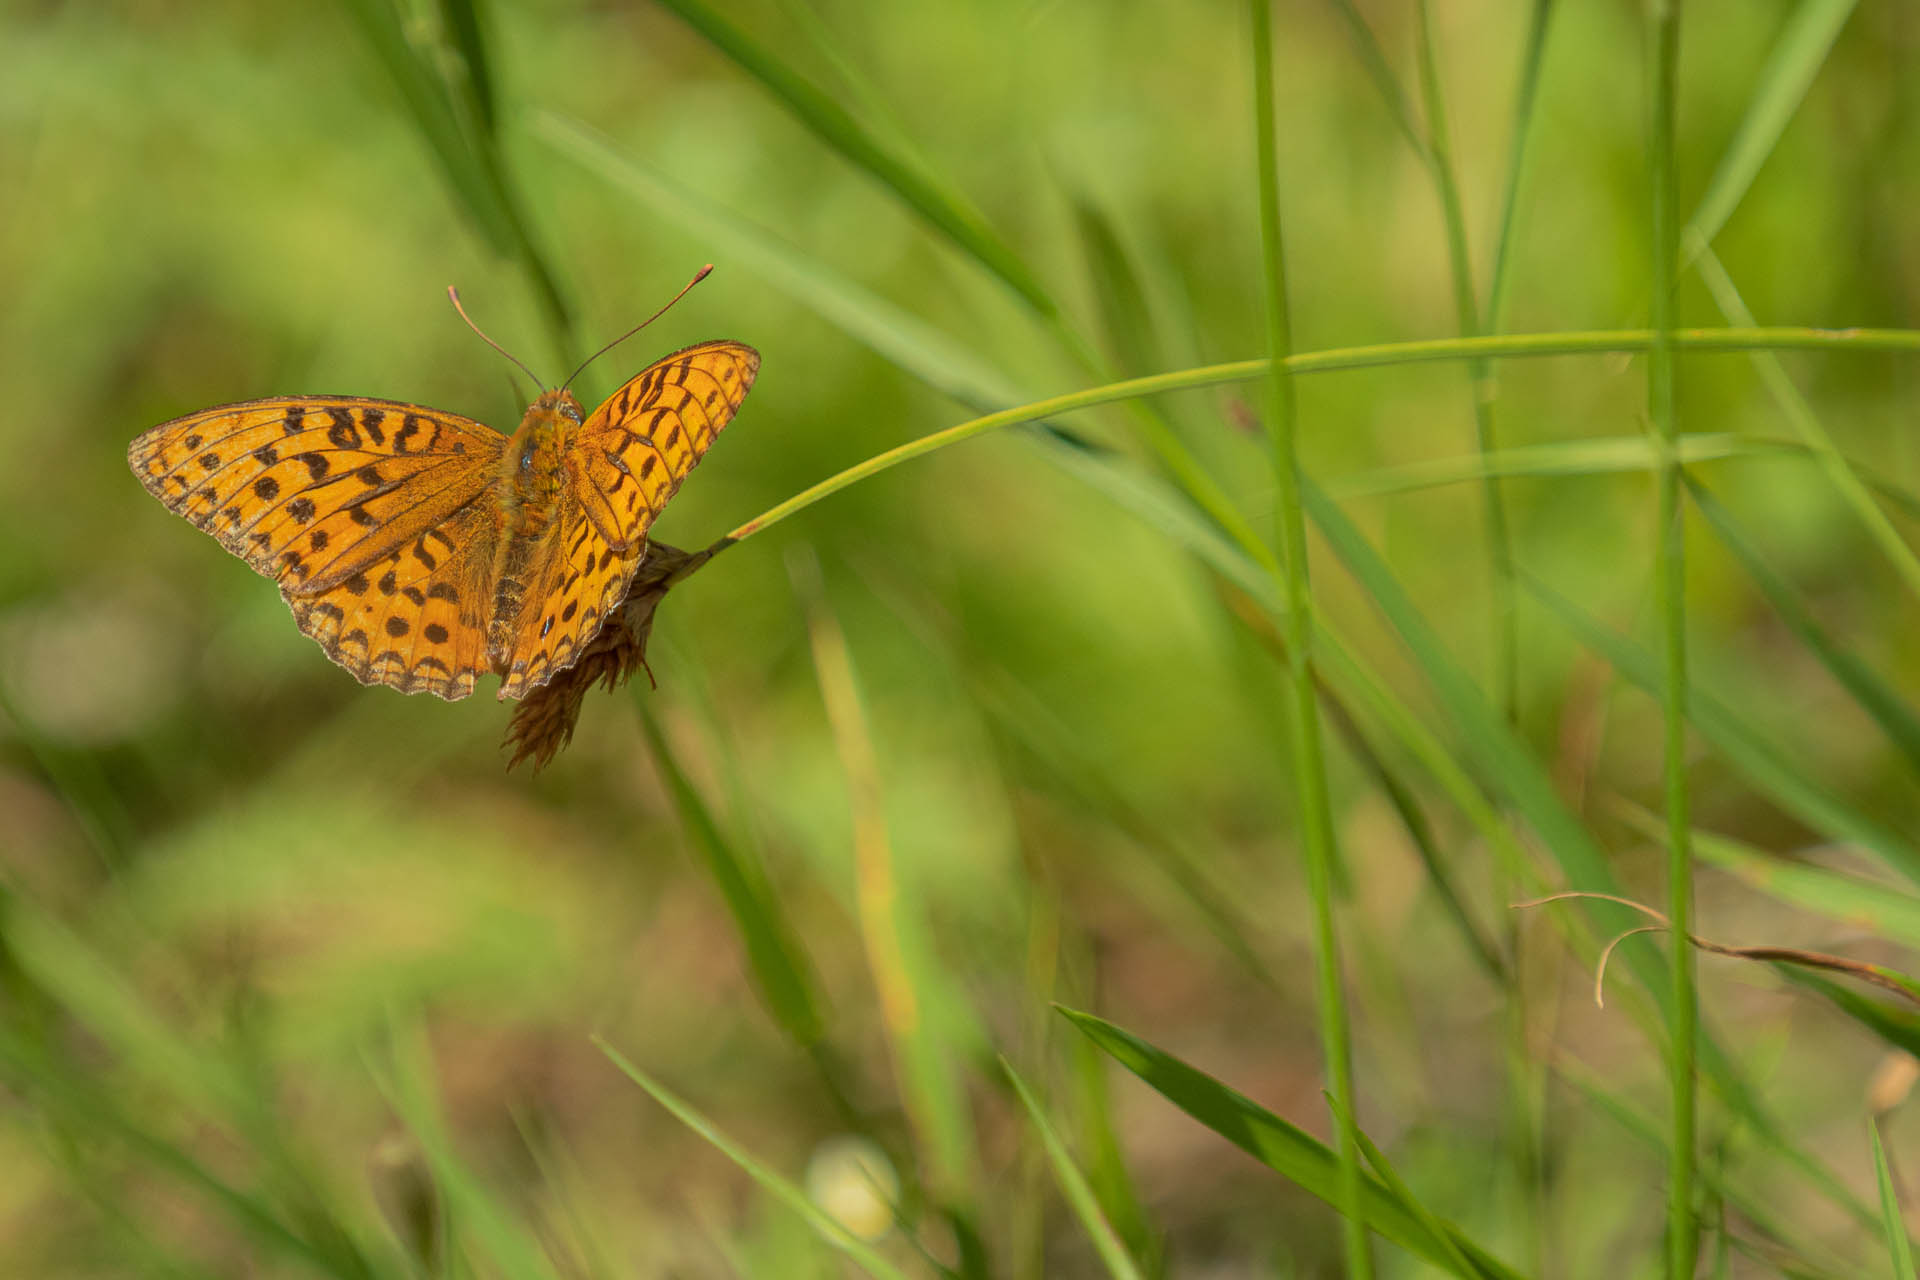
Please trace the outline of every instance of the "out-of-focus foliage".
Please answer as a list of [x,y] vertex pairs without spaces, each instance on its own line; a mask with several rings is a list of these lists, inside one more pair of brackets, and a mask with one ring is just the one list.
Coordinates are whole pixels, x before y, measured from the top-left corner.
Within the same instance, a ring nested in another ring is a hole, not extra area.
[[[272,586],[144,494],[123,462],[132,435],[193,408],[271,394],[342,392],[424,402],[512,428],[531,393],[444,305],[449,282],[488,331],[547,377],[650,312],[707,260],[714,276],[581,380],[587,401],[657,354],[708,336],[751,342],[765,361],[752,397],[656,529],[696,548],[825,476],[977,411],[929,390],[776,281],[567,155],[540,120],[585,124],[631,161],[743,220],[748,234],[910,314],[1031,395],[1265,353],[1244,11],[1223,3],[748,3],[726,17],[894,154],[958,193],[1062,308],[1059,330],[665,6],[545,1],[396,6],[409,55],[456,85],[463,38],[485,41],[504,186],[574,325],[558,342],[539,285],[461,194],[367,33],[379,6],[123,1],[0,6],[0,1263],[16,1275],[830,1275],[841,1266],[827,1240],[637,1088],[589,1039],[596,1032],[792,1186],[846,1134],[898,1184],[903,1229],[869,1246],[900,1270],[1093,1276],[1118,1246],[1149,1273],[1330,1275],[1340,1236],[1332,1211],[1087,1050],[1050,1002],[1091,1010],[1312,1134],[1328,1134],[1278,667],[1240,599],[1169,534],[1053,462],[1065,446],[1003,431],[857,484],[730,550],[667,598],[649,652],[658,687],[590,699],[574,745],[538,777],[503,771],[506,707],[364,690],[297,632]],[[1622,1004],[1595,1011],[1578,954],[1541,914],[1511,915],[1486,839],[1376,708],[1356,724],[1423,819],[1452,908],[1371,763],[1336,732],[1330,754],[1362,1126],[1425,1207],[1524,1274],[1600,1274],[1659,1253],[1662,1151],[1631,1123],[1665,1106],[1658,1048]],[[1887,877],[1920,834],[1916,763],[1868,703],[1913,708],[1916,598],[1803,450],[1727,450],[1695,467],[1741,544],[1692,518],[1687,583],[1696,678],[1782,765],[1758,775],[1703,722],[1691,776],[1696,824],[1730,839],[1701,868],[1699,930],[1731,941],[1845,949],[1900,967],[1891,943],[1795,905],[1769,866]],[[1920,23],[1904,4],[1865,1],[1848,21],[1713,248],[1760,324],[1920,327]],[[1442,206],[1332,2],[1276,5],[1280,156],[1295,346],[1301,351],[1457,333]],[[1782,1136],[1709,1099],[1706,1188],[1740,1259],[1787,1256],[1814,1271],[1885,1265],[1866,1090],[1887,1042],[1801,988],[1704,960],[1705,1023]],[[1648,311],[1642,36],[1637,5],[1567,0],[1553,7],[1517,200],[1502,327],[1513,332],[1640,327]],[[1478,482],[1382,487],[1374,473],[1474,454],[1473,390],[1461,364],[1412,364],[1300,380],[1303,463],[1377,549],[1448,655],[1491,688],[1490,579]],[[1651,644],[1652,487],[1644,469],[1585,465],[1581,442],[1644,432],[1644,361],[1620,354],[1498,365],[1500,442],[1566,448],[1572,471],[1504,483],[1518,565],[1609,631]],[[1635,815],[1660,803],[1660,707],[1522,590],[1517,731],[1631,893],[1657,901],[1663,856]],[[1481,298],[1507,181],[1528,6],[1435,3],[1438,64]],[[1805,4],[1704,0],[1686,6],[1679,144],[1681,209],[1695,207]],[[1865,480],[1913,490],[1920,357],[1846,352],[1784,355],[1784,369]],[[1258,530],[1271,529],[1274,492],[1252,386],[1224,385],[1152,402]],[[1450,744],[1460,727],[1354,580],[1315,542],[1315,594],[1395,706]],[[1743,441],[1798,439],[1746,356],[1683,356],[1681,425]],[[1417,103],[1412,0],[1362,9],[1408,102]],[[1058,424],[1144,473],[1139,416],[1116,406]],[[1072,1202],[996,1055],[1010,1059],[1087,1177]],[[1771,594],[1783,584],[1877,692],[1849,690]],[[1880,1124],[1896,1181],[1919,1130],[1896,1108]],[[1686,275],[1682,324],[1724,323],[1707,289]],[[1522,973],[1521,994],[1462,937],[1463,918]],[[1834,825],[1792,799],[1804,785],[1839,807]],[[675,757],[663,773],[634,698]],[[1385,1275],[1427,1265],[1381,1245]]]

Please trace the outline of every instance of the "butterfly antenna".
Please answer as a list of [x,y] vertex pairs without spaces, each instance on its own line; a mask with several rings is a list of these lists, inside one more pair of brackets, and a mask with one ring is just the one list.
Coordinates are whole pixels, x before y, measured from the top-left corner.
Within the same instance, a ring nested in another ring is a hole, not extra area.
[[538,386],[543,385],[537,375],[520,360],[485,333],[466,313],[458,295],[456,287],[450,285],[447,292],[452,304],[464,322],[484,341],[518,367]]
[[597,359],[636,334],[668,310],[713,270],[713,264],[707,264],[666,304],[653,314],[620,337],[607,344],[590,356],[574,371],[562,385],[563,390],[587,367]]

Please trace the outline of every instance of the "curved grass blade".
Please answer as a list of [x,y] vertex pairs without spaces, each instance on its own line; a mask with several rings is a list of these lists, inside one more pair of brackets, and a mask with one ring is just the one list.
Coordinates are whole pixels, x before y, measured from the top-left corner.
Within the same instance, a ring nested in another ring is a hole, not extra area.
[[[1340,1202],[1336,1157],[1324,1144],[1206,1074],[1095,1015],[1056,1005],[1057,1009],[1099,1047],[1190,1116],[1303,1189],[1337,1208]],[[1518,1274],[1449,1226],[1451,1247],[1430,1235],[1421,1215],[1402,1202],[1380,1180],[1366,1175],[1361,1182],[1361,1207],[1366,1227],[1455,1275],[1450,1258],[1463,1254],[1474,1268],[1464,1274],[1472,1280],[1518,1280]]]
[[1074,1162],[1037,1101],[1010,1062],[1002,1056],[999,1063],[1040,1138],[1064,1196],[1101,1258],[1109,1274],[1117,1280],[1144,1280],[1141,1269],[1130,1256],[1111,1223],[1107,1220],[1085,1176]]
[[903,1272],[815,1205],[801,1188],[766,1167],[721,1131],[701,1113],[633,1064],[607,1041],[596,1034],[590,1037],[592,1043],[624,1074],[696,1134],[716,1148],[770,1194],[805,1219],[824,1238],[870,1275],[888,1280],[907,1280]]

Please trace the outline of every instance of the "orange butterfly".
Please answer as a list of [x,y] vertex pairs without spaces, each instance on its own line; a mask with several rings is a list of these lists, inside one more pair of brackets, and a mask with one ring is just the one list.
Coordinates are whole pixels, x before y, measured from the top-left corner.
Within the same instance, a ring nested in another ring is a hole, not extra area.
[[747,396],[759,367],[758,353],[741,343],[712,340],[671,354],[632,378],[588,417],[566,388],[541,393],[510,439],[474,420],[413,404],[357,397],[305,396],[264,399],[206,409],[155,427],[132,441],[128,462],[150,492],[279,585],[299,627],[358,680],[454,700],[468,696],[483,673],[502,675],[499,699],[520,698],[572,664],[622,599],[647,551],[647,529]]

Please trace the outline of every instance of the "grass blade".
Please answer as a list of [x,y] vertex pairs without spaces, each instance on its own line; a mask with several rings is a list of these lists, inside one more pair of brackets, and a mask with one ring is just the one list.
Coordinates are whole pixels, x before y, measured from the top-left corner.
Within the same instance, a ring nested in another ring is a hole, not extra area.
[[884,808],[884,791],[878,760],[845,637],[827,604],[816,559],[802,549],[789,557],[790,573],[806,613],[818,685],[847,782],[853,832],[856,910],[901,1093],[931,1171],[935,1190],[952,1212],[978,1185],[970,1115],[942,1018],[959,1000],[937,988],[916,949],[926,934],[918,903],[899,876]]
[[1526,142],[1531,132],[1548,27],[1554,0],[1533,0],[1522,59],[1520,80],[1516,94],[1508,162],[1499,224],[1493,253],[1486,309],[1486,330],[1498,332],[1504,316],[1519,191],[1523,180]]
[[1895,1280],[1914,1280],[1915,1270],[1912,1249],[1881,1137],[1878,1117],[1871,1117],[1868,1126],[1884,1229]]
[[[1695,849],[1701,859],[1737,877],[1743,883],[1796,910],[1811,912],[1848,927],[1861,929],[1920,951],[1920,898],[1889,885],[1774,855],[1741,841],[1712,833],[1696,832]],[[1645,817],[1628,816],[1630,822],[1653,836]]]
[[[1920,559],[1873,500],[1872,494],[1799,392],[1777,355],[1756,351],[1751,358],[1764,386],[1769,390],[1800,442],[1806,447],[1830,483],[1914,595],[1920,598]],[[1752,323],[1753,316],[1713,251],[1707,249],[1700,256],[1696,267],[1724,315],[1739,323]]]
[[632,201],[714,246],[715,257],[737,262],[837,328],[940,393],[980,412],[1030,399],[982,359],[936,329],[776,235],[675,182],[618,150],[602,135],[570,117],[543,110],[533,114],[530,128],[536,138],[592,173]]
[[[1896,871],[1920,882],[1920,850],[1899,834],[1852,807],[1807,775],[1807,771],[1752,729],[1723,702],[1696,687],[1688,691],[1688,716],[1694,725],[1720,753],[1773,802],[1834,839],[1856,843],[1872,851]],[[1621,675],[1654,697],[1662,696],[1661,677],[1650,654],[1602,625],[1540,580],[1524,576],[1528,590],[1586,646],[1607,661]]]
[[1363,68],[1378,92],[1396,126],[1422,160],[1429,159],[1426,140],[1414,122],[1411,105],[1373,32],[1353,0],[1333,0],[1333,7],[1345,24]]
[[1799,106],[1840,31],[1856,6],[1857,0],[1801,0],[1772,51],[1744,115],[1685,231],[1683,248],[1689,262],[1712,243],[1748,190]]
[[1140,1259],[1144,1270],[1155,1280],[1166,1274],[1162,1245],[1142,1206],[1116,1132],[1107,1081],[1108,1061],[1089,1038],[1073,1036],[1069,1053],[1082,1147],[1088,1162],[1088,1178],[1097,1202],[1133,1257]]
[[1271,465],[1277,492],[1274,530],[1287,606],[1282,616],[1294,801],[1299,809],[1312,915],[1318,1021],[1327,1088],[1337,1116],[1344,1258],[1348,1276],[1368,1280],[1374,1272],[1361,1207],[1361,1173],[1346,993],[1333,899],[1340,855],[1332,821],[1319,710],[1319,692],[1311,658],[1316,644],[1296,441],[1298,412],[1295,387],[1284,361],[1292,346],[1278,171],[1270,0],[1250,0],[1255,127],[1267,344],[1270,364],[1265,390]]
[[[1577,477],[1654,471],[1659,464],[1658,448],[1643,435],[1546,442],[1400,464],[1326,481],[1327,493],[1338,499],[1395,495],[1425,489],[1481,480],[1486,477]],[[1769,458],[1800,453],[1799,447],[1784,441],[1755,440],[1728,433],[1685,435],[1677,446],[1683,464],[1751,457]]]
[[446,32],[459,63],[459,76],[452,86],[454,100],[467,104],[476,133],[490,140],[497,137],[498,114],[490,60],[478,10],[474,0],[438,0],[437,6],[442,30]]
[[[1830,1256],[1827,1245],[1791,1235],[1794,1225],[1777,1212],[1777,1203],[1769,1189],[1753,1190],[1726,1179],[1721,1162],[1710,1162],[1702,1165],[1703,1182],[1724,1202],[1735,1207],[1752,1227],[1794,1255],[1788,1274],[1814,1276],[1827,1280],[1855,1276],[1857,1268]],[[1604,1081],[1564,1056],[1554,1062],[1554,1074],[1578,1090],[1599,1114],[1607,1115],[1652,1152],[1664,1151],[1665,1135],[1658,1119],[1638,1109],[1631,1101],[1607,1088]],[[1856,1223],[1869,1228],[1874,1220],[1864,1205],[1850,1204]]]
[[799,1215],[824,1238],[868,1274],[886,1280],[907,1280],[903,1272],[815,1205],[801,1188],[769,1169],[721,1131],[701,1113],[644,1072],[600,1036],[594,1035],[590,1039],[612,1064],[702,1139],[716,1148],[771,1195]]
[[414,48],[390,0],[341,0],[399,93],[415,128],[421,134],[457,200],[495,249],[504,255],[511,252],[514,237],[498,189],[488,178],[477,153],[462,130],[445,84]]
[[[1649,79],[1650,167],[1651,323],[1655,335],[1648,362],[1649,422],[1663,453],[1657,477],[1655,596],[1661,632],[1663,765],[1667,836],[1666,913],[1677,938],[1689,936],[1693,925],[1693,879],[1689,844],[1691,799],[1686,766],[1688,675],[1684,522],[1682,516],[1675,386],[1677,373],[1672,335],[1677,317],[1676,277],[1679,247],[1678,184],[1675,154],[1681,0],[1655,0],[1649,10],[1652,63]],[[1690,1280],[1696,1267],[1698,1244],[1693,1205],[1697,1136],[1696,1062],[1698,1029],[1694,955],[1691,947],[1675,946],[1669,960],[1667,1053],[1671,1115],[1667,1238],[1668,1280]]]
[[824,1021],[805,954],[758,865],[726,838],[713,814],[681,768],[644,693],[635,690],[640,722],[655,762],[691,842],[699,850],[729,910],[746,951],[755,987],[787,1035],[803,1048],[818,1043],[824,1033]]
[[455,1150],[434,1089],[431,1052],[419,1027],[401,1027],[397,1019],[389,1039],[389,1057],[385,1063],[369,1062],[369,1068],[396,1115],[418,1144],[440,1194],[444,1197],[450,1222],[450,1241],[468,1237],[466,1247],[474,1257],[510,1280],[552,1280],[557,1274],[533,1236],[506,1208]]
[[[1892,1048],[1911,1055],[1920,1056],[1920,1016],[1909,1006],[1901,1006],[1870,997],[1848,986],[1813,972],[1803,966],[1782,963],[1773,965],[1776,972],[1793,983],[1821,995],[1839,1011],[1865,1028]],[[1903,979],[1908,985],[1912,985],[1912,979]]]
[[[1340,1203],[1340,1180],[1336,1155],[1319,1141],[1199,1070],[1092,1014],[1058,1006],[1059,1011],[1103,1050],[1187,1114],[1300,1187],[1337,1208]],[[1362,1176],[1360,1206],[1365,1226],[1444,1269],[1448,1264],[1450,1248],[1430,1236],[1422,1220],[1376,1179]],[[1476,1277],[1509,1278],[1517,1274],[1449,1226],[1453,1247],[1471,1259]]]
[[699,34],[788,107],[796,119],[830,147],[892,191],[907,206],[1012,289],[1042,316],[1054,317],[1057,306],[1014,253],[992,231],[983,216],[959,193],[943,188],[922,169],[885,147],[844,109],[775,54],[701,0],[661,0]]
[[1689,477],[1687,482],[1695,504],[1765,596],[1775,613],[1876,723],[1912,769],[1920,773],[1920,718],[1884,681],[1854,655],[1841,651],[1792,587],[1772,569],[1734,522],[1732,516],[1703,485]]
[[1429,1235],[1441,1248],[1444,1254],[1446,1269],[1459,1276],[1470,1278],[1480,1274],[1445,1225],[1416,1198],[1383,1153],[1361,1130],[1360,1142],[1370,1168],[1389,1192],[1412,1212]]
[[400,94],[412,122],[434,156],[453,196],[498,254],[517,262],[535,292],[557,354],[565,366],[574,363],[571,311],[549,262],[535,245],[521,199],[505,168],[496,133],[497,112],[483,25],[470,0],[441,0],[439,10],[443,28],[453,44],[435,52],[417,46],[391,0],[341,0]]
[[[1556,860],[1569,887],[1618,893],[1610,865],[1592,836],[1564,804],[1542,764],[1492,711],[1471,681],[1457,668],[1434,633],[1364,536],[1308,477],[1303,488],[1308,509],[1322,535],[1400,635],[1436,695],[1449,721],[1457,727],[1468,754],[1527,822]],[[1703,1042],[1702,1071],[1732,1108],[1829,1196],[1844,1204],[1852,1204],[1850,1192],[1816,1161],[1785,1140],[1733,1066],[1709,1040]],[[1628,945],[1622,955],[1650,993],[1666,990],[1664,962],[1653,949]],[[1619,907],[1599,902],[1584,908],[1593,928],[1610,937],[1640,922]],[[1537,592],[1544,589],[1524,575],[1522,580]]]
[[1098,1252],[1109,1274],[1117,1280],[1143,1280],[1142,1272],[1129,1255],[1114,1229],[1103,1213],[1086,1178],[1075,1164],[1037,1101],[1009,1061],[1002,1057],[1000,1064],[1040,1138],[1064,1196]]

